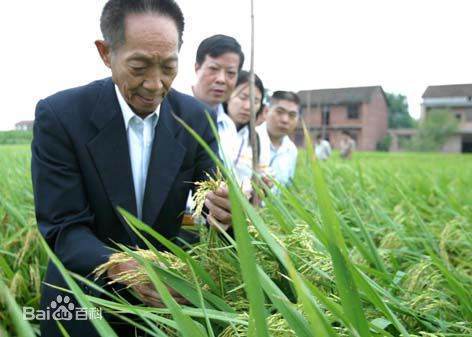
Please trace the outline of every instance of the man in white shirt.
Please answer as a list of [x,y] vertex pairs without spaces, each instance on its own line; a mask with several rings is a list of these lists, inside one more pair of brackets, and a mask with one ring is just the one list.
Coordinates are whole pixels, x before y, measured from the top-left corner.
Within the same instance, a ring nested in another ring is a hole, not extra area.
[[297,149],[294,143],[290,139],[288,135],[293,132],[297,124],[299,116],[300,99],[296,93],[285,91],[276,91],[272,95],[264,123],[257,128],[260,137],[261,145],[261,162],[269,162],[269,171],[278,182],[284,185],[288,185],[293,178],[295,172],[297,156]]
[[329,142],[326,140],[322,138],[321,134],[318,134],[316,138],[315,148],[315,152],[316,156],[318,159],[323,161],[328,159],[331,154],[332,150]]
[[244,64],[244,54],[238,41],[232,37],[220,34],[209,37],[203,40],[198,47],[196,57],[195,69],[197,80],[192,89],[194,96],[209,107],[209,110],[215,119],[220,139],[220,149],[219,153],[222,160],[228,164],[235,160],[237,155],[242,135],[238,136],[238,132],[235,124],[225,111],[222,103],[227,101],[232,93],[236,85],[239,72]]
[[[196,77],[196,82],[192,87],[192,91],[194,96],[208,107],[208,111],[212,116],[216,123],[220,139],[219,154],[221,159],[227,164],[232,163],[238,154],[238,149],[241,142],[240,140],[243,135],[239,135],[234,123],[224,110],[222,103],[228,100],[236,85],[238,74],[242,67],[244,62],[244,54],[238,41],[232,37],[220,34],[205,38],[200,44],[197,50],[195,67]],[[193,207],[192,198],[190,193],[187,203],[187,214]]]
[[121,93],[117,85],[115,83],[115,90],[123,116],[128,142],[132,173],[136,197],[137,213],[138,218],[142,220],[142,213],[144,193],[152,145],[155,134],[155,128],[157,124],[159,115],[159,105],[157,109],[143,119],[133,112],[131,108],[126,102]]

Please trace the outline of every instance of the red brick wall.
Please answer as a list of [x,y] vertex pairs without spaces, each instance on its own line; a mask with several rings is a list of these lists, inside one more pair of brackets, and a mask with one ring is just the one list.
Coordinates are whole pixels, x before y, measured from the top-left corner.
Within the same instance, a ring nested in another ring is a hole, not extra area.
[[[385,98],[380,89],[379,89],[372,95],[370,103],[362,103],[359,107],[359,119],[348,119],[347,105],[334,105],[330,106],[330,123],[327,129],[329,140],[334,148],[339,148],[341,136],[341,128],[352,129],[348,131],[355,136],[358,150],[368,151],[372,151],[376,149],[376,145],[383,137],[387,135],[388,117],[388,110]],[[317,133],[321,132],[322,112],[322,107],[313,105],[311,109],[305,108],[303,114],[303,119],[311,133],[313,139]],[[297,144],[301,145],[302,136],[299,134]],[[296,133],[303,133],[300,129]]]
[[[362,104],[359,109],[360,113],[360,119],[347,119],[347,105],[334,105],[330,106],[330,122],[329,126],[337,127],[338,126],[362,126],[363,106],[366,104]],[[322,107],[314,106],[310,109],[306,108],[303,113],[303,118],[307,126],[317,127],[321,127],[322,117]]]
[[363,127],[362,138],[358,145],[358,149],[366,151],[372,151],[376,150],[376,145],[381,139],[387,135],[388,121],[388,109],[386,100],[379,88],[372,96],[369,104],[365,108],[365,112],[363,111],[362,121]]
[[321,114],[319,108],[315,106],[312,106],[310,110],[308,107],[304,109],[302,117],[308,127],[313,126],[317,126],[315,127],[321,126]]

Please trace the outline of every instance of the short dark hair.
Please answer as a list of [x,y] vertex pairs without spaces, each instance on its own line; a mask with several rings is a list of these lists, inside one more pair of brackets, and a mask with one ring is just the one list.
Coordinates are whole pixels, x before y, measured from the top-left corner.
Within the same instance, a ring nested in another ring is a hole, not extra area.
[[173,0],[109,0],[103,8],[100,20],[100,26],[103,37],[111,46],[113,50],[125,42],[125,17],[130,14],[151,13],[155,13],[172,19],[176,25],[179,37],[179,48],[183,42],[184,20],[183,14],[177,3]]
[[274,91],[272,95],[270,101],[271,106],[274,102],[282,100],[286,100],[294,103],[298,105],[300,105],[300,100],[299,96],[295,93],[290,91]]
[[241,70],[244,63],[244,54],[242,50],[241,46],[235,38],[225,35],[219,34],[207,38],[202,41],[199,46],[197,50],[196,58],[196,62],[199,66],[204,62],[207,55],[214,58],[222,55],[229,52],[237,54],[239,57],[240,61],[238,70]]

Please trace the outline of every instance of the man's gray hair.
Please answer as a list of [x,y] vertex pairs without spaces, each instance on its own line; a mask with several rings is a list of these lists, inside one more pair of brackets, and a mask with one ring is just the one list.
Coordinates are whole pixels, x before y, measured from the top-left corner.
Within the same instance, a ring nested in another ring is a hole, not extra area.
[[100,20],[100,27],[104,40],[110,44],[113,50],[125,43],[125,17],[130,14],[153,13],[168,17],[175,22],[179,36],[179,48],[183,42],[184,20],[183,14],[177,3],[173,0],[109,0],[105,5],[102,12]]

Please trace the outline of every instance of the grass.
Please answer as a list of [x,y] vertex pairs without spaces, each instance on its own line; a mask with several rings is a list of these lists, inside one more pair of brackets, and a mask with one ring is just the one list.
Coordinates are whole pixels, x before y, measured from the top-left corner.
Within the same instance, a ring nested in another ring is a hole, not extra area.
[[16,130],[14,131],[0,131],[0,145],[10,145],[21,144],[25,145],[26,144],[30,144],[32,140],[32,131],[22,131]]
[[[30,174],[30,151],[28,146],[16,145],[0,146],[0,170],[2,179],[0,181],[0,276],[11,295],[19,305],[39,308],[40,285],[45,272],[47,257],[46,252],[40,247],[38,230],[35,223],[33,199]],[[9,330],[16,319],[7,313],[5,305],[0,302],[0,324],[5,330]]]
[[[186,252],[155,233],[151,233],[176,255],[167,269],[128,250],[127,254],[141,261],[145,272],[164,298],[167,308],[133,307],[119,298],[96,299],[75,291],[86,306],[97,305],[114,314],[128,313],[141,317],[140,327],[155,336],[174,336],[178,330],[183,335],[219,336],[223,337],[256,335],[285,336],[467,336],[472,334],[472,195],[472,157],[465,155],[398,153],[356,153],[352,161],[343,161],[336,157],[325,163],[312,162],[309,153],[301,151],[294,186],[289,190],[283,189],[278,197],[268,195],[265,209],[255,210],[235,188],[230,194],[235,208],[235,239],[222,240],[221,236],[203,232],[201,244]],[[14,335],[37,330],[37,321],[27,326],[18,320],[17,305],[38,307],[40,281],[43,276],[48,254],[42,246],[35,226],[29,168],[29,148],[25,146],[0,146],[0,171],[3,178],[0,182],[0,330]],[[174,287],[191,300],[191,306],[180,306],[166,294],[166,284]],[[149,231],[148,227],[127,216],[135,231]],[[98,328],[106,334],[108,326],[99,324]]]

